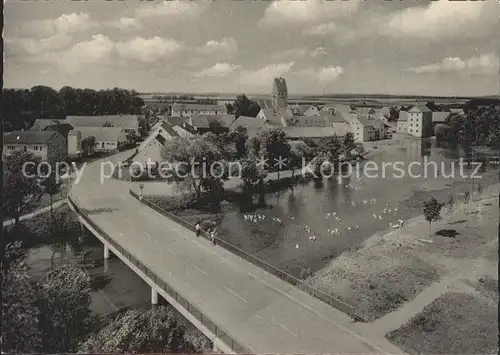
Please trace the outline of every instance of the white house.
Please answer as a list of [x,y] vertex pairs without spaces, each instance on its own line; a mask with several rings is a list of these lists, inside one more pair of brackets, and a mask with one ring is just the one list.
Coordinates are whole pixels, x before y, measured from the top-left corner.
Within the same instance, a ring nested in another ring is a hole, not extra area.
[[[95,137],[95,151],[108,152],[114,152],[120,150],[127,142],[126,133],[122,128],[118,127],[79,127],[71,131],[68,136],[76,137],[71,140],[72,144],[71,147],[68,141],[68,152],[70,149],[73,153],[82,150],[81,141],[86,138],[91,137]],[[78,131],[82,134],[80,135],[73,131]]]
[[366,117],[362,115],[358,115],[350,121],[354,135],[355,142],[364,142],[385,139],[385,130],[383,122],[380,120],[372,118],[372,119]]
[[81,127],[102,127],[105,125],[109,125],[116,128],[121,128],[125,133],[125,134],[133,132],[139,135],[139,121],[140,117],[137,115],[114,115],[92,116],[70,116],[72,115],[66,117],[66,120],[60,121],[63,123],[67,123],[71,125],[74,129],[78,129]]
[[432,111],[424,105],[418,105],[415,106],[408,111],[408,116],[407,131],[410,135],[421,138],[424,138],[432,136]]
[[172,106],[171,115],[181,117],[190,117],[194,115],[218,115],[227,113],[227,107],[221,105],[199,104],[175,103]]
[[401,110],[400,112],[399,110],[399,117],[398,119],[396,128],[397,132],[402,133],[408,133],[408,112],[406,111]]

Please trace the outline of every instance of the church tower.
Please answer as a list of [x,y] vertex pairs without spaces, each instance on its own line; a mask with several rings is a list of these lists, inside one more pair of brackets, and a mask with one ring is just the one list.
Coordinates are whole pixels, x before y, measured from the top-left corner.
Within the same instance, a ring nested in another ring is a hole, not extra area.
[[284,109],[288,107],[288,92],[286,82],[284,78],[280,77],[274,79],[273,86],[273,92],[272,96],[273,106],[274,109]]

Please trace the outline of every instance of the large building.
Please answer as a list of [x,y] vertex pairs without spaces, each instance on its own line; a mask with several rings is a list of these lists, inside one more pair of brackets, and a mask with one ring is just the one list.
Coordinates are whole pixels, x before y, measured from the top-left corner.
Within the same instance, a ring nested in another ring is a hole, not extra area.
[[139,115],[104,115],[102,116],[67,116],[65,123],[69,123],[74,129],[81,127],[104,127],[106,126],[120,128],[126,133],[132,133],[139,134]]
[[227,109],[225,105],[201,104],[192,104],[178,103],[174,103],[172,106],[171,115],[181,117],[190,117],[194,115],[218,115],[227,113]]
[[279,109],[283,109],[288,107],[288,91],[285,79],[281,77],[279,77],[274,79],[273,86],[272,96],[272,100],[274,108]]
[[[122,128],[118,127],[79,127],[69,132],[69,135],[75,137],[68,140],[68,151],[72,152],[72,154],[83,150],[82,145],[83,140],[89,137],[94,137],[95,141],[95,151],[100,152],[115,152],[120,150],[127,142],[126,134]],[[77,130],[80,134],[76,133]]]
[[408,111],[408,122],[407,126],[408,134],[417,137],[422,138],[426,138],[432,136],[433,129],[432,128],[432,111],[424,105],[419,105],[415,106]]
[[67,147],[66,140],[58,131],[15,131],[3,135],[3,145],[4,153],[8,155],[17,150],[29,152],[45,161],[52,163],[60,161],[66,157],[67,153]]

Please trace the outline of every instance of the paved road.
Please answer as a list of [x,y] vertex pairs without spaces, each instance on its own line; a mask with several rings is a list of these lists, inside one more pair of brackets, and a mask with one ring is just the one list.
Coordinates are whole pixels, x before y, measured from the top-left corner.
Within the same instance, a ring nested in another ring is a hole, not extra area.
[[[366,338],[349,329],[353,325],[352,320],[342,313],[324,304],[320,301],[271,275],[220,247],[214,247],[205,239],[196,237],[193,233],[143,205],[128,194],[129,183],[110,179],[101,184],[99,177],[100,163],[96,162],[87,166],[80,183],[73,186],[71,194],[80,206],[88,210],[95,222],[126,249],[174,288],[180,294],[221,327],[228,330],[243,346],[256,353],[323,353],[342,352],[357,353],[382,352],[401,353],[383,338]],[[120,154],[111,158],[117,162],[127,156]]]

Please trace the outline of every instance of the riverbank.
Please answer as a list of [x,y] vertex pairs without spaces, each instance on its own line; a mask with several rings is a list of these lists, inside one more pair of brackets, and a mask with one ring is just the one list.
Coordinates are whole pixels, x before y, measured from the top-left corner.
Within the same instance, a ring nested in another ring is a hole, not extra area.
[[[442,344],[453,344],[453,340],[460,337],[468,339],[470,335],[466,330],[460,335],[452,317],[440,320],[441,338],[433,340],[434,348],[426,347],[426,339],[435,335],[430,333],[422,334],[415,330],[415,317],[428,305],[441,297],[455,297],[444,294],[452,291],[463,290],[465,284],[478,285],[479,279],[491,278],[497,284],[498,242],[497,232],[498,214],[498,196],[500,187],[498,183],[486,188],[481,195],[474,197],[468,204],[462,201],[458,201],[450,216],[446,207],[442,212],[443,220],[432,224],[432,234],[429,236],[429,224],[420,216],[406,222],[404,228],[377,233],[351,251],[342,254],[308,280],[312,285],[329,292],[333,292],[355,306],[359,312],[372,321],[364,331],[373,332],[382,335],[392,332],[390,336],[399,346],[416,353],[443,353]],[[483,304],[481,313],[471,314],[470,322],[479,324],[478,316],[485,313]],[[449,346],[444,353],[454,353],[466,351]],[[431,307],[445,308],[441,299]],[[488,341],[490,345],[497,343],[492,337],[490,328]],[[485,298],[473,292],[473,297],[479,297],[479,303]],[[446,236],[438,235],[440,231],[447,231]],[[494,306],[488,310],[497,314]],[[428,307],[424,312],[424,316],[430,312]],[[481,349],[475,349],[475,353],[482,353]],[[454,304],[455,311],[461,307]],[[402,334],[412,338],[407,340]]]

